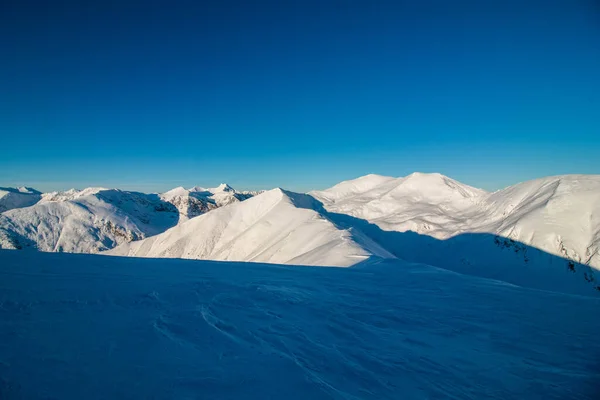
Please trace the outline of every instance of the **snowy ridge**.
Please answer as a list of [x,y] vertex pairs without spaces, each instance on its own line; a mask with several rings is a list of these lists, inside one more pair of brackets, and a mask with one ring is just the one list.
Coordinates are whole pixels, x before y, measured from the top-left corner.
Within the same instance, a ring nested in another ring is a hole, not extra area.
[[[473,188],[439,174],[422,174],[416,173],[404,178],[391,178],[372,175],[345,182],[324,191],[316,191],[310,193],[323,202],[325,208],[330,212],[346,214],[372,222],[384,230],[402,232],[411,231],[441,239],[449,238],[464,233],[489,233],[524,243],[546,251],[600,269],[599,237],[600,227],[600,175],[568,175],[544,178],[518,184],[493,193]],[[349,191],[348,187],[357,189]]]
[[[114,255],[204,259],[310,265],[349,266],[384,258],[399,258],[413,262],[429,264],[472,275],[496,279],[528,287],[571,293],[588,293],[593,290],[600,291],[600,274],[586,264],[593,266],[596,259],[593,252],[598,243],[594,209],[599,191],[594,185],[595,177],[558,177],[521,184],[492,194],[463,184],[439,174],[413,174],[404,178],[393,178],[369,176],[343,183],[328,191],[304,195],[277,189],[264,193],[242,203],[235,203],[181,224],[159,235],[120,246],[107,253]],[[584,260],[577,256],[577,245],[585,244],[590,239],[590,256]],[[592,225],[573,225],[571,213],[582,214]],[[566,202],[577,205],[576,210],[562,206]]]
[[0,187],[0,213],[12,209],[32,206],[38,202],[41,198],[41,193],[33,189],[25,187],[11,188]]
[[101,191],[111,190],[106,188],[100,187],[91,187],[80,190],[74,188],[64,191],[58,191],[43,193],[41,201],[42,202],[69,201],[78,199],[78,198],[91,195],[95,195]]
[[94,253],[112,248],[120,244],[158,234],[178,223],[224,205],[244,200],[259,192],[238,192],[225,183],[216,188],[204,189],[196,187],[189,190],[180,187],[161,194],[148,194],[96,187],[92,187],[81,190],[73,189],[42,194],[31,189],[13,189],[0,199],[0,203],[7,198],[12,199],[19,195],[20,203],[12,202],[12,210],[0,214],[0,249],[12,249],[35,248],[42,251],[58,251],[84,253]]
[[226,260],[333,266],[349,266],[365,260],[372,256],[385,257],[394,257],[366,237],[354,236],[350,230],[341,230],[319,213],[319,206],[312,197],[277,189],[273,189],[243,202],[229,205],[181,224],[159,235],[140,241],[122,245],[106,253],[112,255],[124,255],[142,257],[160,257]]
[[493,231],[502,236],[523,242],[557,255],[600,269],[600,175],[567,175],[539,179],[522,183],[494,193],[486,197],[484,216],[475,227],[479,231]]
[[16,249],[33,248],[43,251],[52,251],[86,253],[94,253],[111,248],[119,244],[157,234],[176,224],[178,220],[178,213],[174,206],[159,199],[157,195],[148,195],[141,193],[93,188],[80,191],[72,190],[67,192],[55,193],[43,197],[41,201],[32,207],[15,209],[0,214],[0,248]]
[[[394,231],[411,231],[428,234],[440,238],[451,236],[446,230],[459,231],[464,210],[471,208],[485,197],[486,192],[463,184],[439,174],[414,173],[406,177],[394,178],[371,175],[342,183],[324,191],[316,191],[309,193],[321,200],[329,211],[351,215],[378,224],[382,229]],[[348,194],[347,187],[356,188]]]
[[225,183],[216,188],[177,188],[159,195],[94,188],[47,194],[35,206],[7,211],[0,215],[0,248],[35,248],[46,251],[99,252],[118,247],[111,254],[151,257],[188,258],[312,265],[349,266],[377,259],[394,257],[530,287],[576,293],[581,290],[600,289],[600,216],[600,175],[570,175],[544,178],[522,183],[493,193],[488,193],[439,174],[415,173],[399,178],[370,175],[341,183],[327,190],[304,195],[277,189],[262,193],[236,191]]

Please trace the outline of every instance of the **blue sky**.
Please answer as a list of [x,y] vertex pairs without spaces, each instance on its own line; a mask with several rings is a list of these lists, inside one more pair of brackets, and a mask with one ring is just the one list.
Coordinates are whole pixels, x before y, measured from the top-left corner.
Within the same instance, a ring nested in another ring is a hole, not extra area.
[[178,186],[230,184],[235,187],[253,189],[279,186],[300,191],[321,188],[368,173],[401,176],[416,171],[439,172],[475,186],[491,190],[540,176],[573,173],[600,173],[600,9],[596,1],[316,1],[89,1],[29,2],[25,0],[9,0],[0,6],[0,186],[29,185],[45,191],[97,185],[155,192]]

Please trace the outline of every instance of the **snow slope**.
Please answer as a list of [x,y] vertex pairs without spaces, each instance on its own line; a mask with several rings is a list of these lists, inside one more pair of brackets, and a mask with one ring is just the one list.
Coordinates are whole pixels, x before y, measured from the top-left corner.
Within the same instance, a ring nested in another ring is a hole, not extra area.
[[477,231],[493,231],[503,236],[529,244],[544,250],[600,269],[600,175],[566,175],[539,179],[519,184],[489,195],[485,200],[483,215],[476,226]]
[[[274,189],[240,203],[232,204],[180,224],[161,234],[138,241],[123,244],[103,254],[124,256],[182,258],[309,265],[347,266],[376,261],[382,258],[396,258],[439,266],[458,272],[495,279],[531,288],[581,294],[600,293],[600,277],[588,266],[536,248],[512,239],[485,233],[470,234],[462,233],[445,240],[407,232],[387,231],[368,221],[345,214],[328,211],[312,196]],[[450,180],[445,182],[449,193],[437,194],[433,186],[429,187],[429,198],[423,199],[428,192],[414,187],[414,176],[400,183],[409,187],[388,186],[378,198],[396,195],[391,201],[422,196],[408,205],[405,212],[420,210],[420,218],[444,215],[431,210],[444,210],[457,219],[460,212],[469,212],[471,206],[484,207],[480,202],[487,197],[486,193],[462,186]],[[436,197],[441,204],[432,203]]]
[[313,265],[344,266],[353,265],[372,256],[393,257],[367,238],[348,230],[341,230],[320,214],[318,205],[312,197],[277,189],[273,189],[243,202],[230,205],[192,219],[156,236],[140,241],[124,244],[106,254],[146,257],[166,257],[223,260],[248,261]]
[[473,188],[439,174],[428,174],[416,173],[403,178],[394,178],[371,175],[342,183],[324,191],[311,192],[330,212],[350,215],[374,223],[383,230],[400,232],[411,231],[442,239],[448,238],[464,233],[488,233],[514,240],[595,268],[600,268],[600,175],[568,175],[544,178],[526,182],[492,193]]
[[[238,192],[225,183],[216,188],[205,189],[197,187],[191,189],[177,188],[163,194],[148,194],[96,187],[92,187],[81,190],[73,189],[61,192],[43,193],[12,190],[7,196],[0,198],[0,206],[5,198],[15,199],[15,195],[36,200],[27,205],[22,199],[19,207],[36,203],[33,207],[9,211],[0,215],[0,248],[9,249],[36,248],[43,251],[58,251],[84,253],[94,253],[112,248],[120,244],[158,234],[178,223],[224,205],[244,200],[259,192]],[[11,200],[12,208],[16,208],[15,201]]]
[[[375,223],[384,230],[405,231],[409,230],[420,233],[425,233],[438,238],[448,237],[460,232],[464,222],[462,214],[484,199],[487,192],[462,184],[440,174],[415,173],[406,177],[396,178],[369,175],[353,180],[344,182],[324,191],[316,191],[309,193],[320,200],[329,211],[346,214]],[[348,188],[354,188],[349,192]]]
[[15,188],[10,188],[0,187],[0,213],[9,210],[16,208],[28,207],[37,203],[41,198],[41,193],[33,189],[25,187]]
[[0,251],[0,398],[5,399],[88,399],[429,399],[598,399],[600,394],[600,344],[598,340],[600,299],[539,291],[395,260],[362,268],[302,268],[263,264],[107,257],[88,255]]
[[182,187],[178,187],[167,192],[160,194],[161,199],[175,205],[179,211],[181,222],[202,214],[213,209],[229,204],[245,200],[262,192],[244,191],[237,191],[226,184],[222,184],[215,188],[204,188],[196,186],[190,189],[186,189]]
[[17,249],[30,247],[43,251],[57,251],[87,253],[93,253],[111,248],[119,244],[139,239],[162,232],[178,222],[178,213],[174,206],[161,200],[157,195],[149,195],[141,193],[97,188],[91,188],[81,191],[71,191],[44,195],[41,201],[32,207],[15,209],[0,214],[0,248]]

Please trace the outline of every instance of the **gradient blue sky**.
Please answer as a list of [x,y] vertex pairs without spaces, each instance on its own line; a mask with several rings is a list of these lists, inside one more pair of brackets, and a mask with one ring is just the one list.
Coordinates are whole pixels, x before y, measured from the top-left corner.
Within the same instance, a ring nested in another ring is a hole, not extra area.
[[327,187],[340,181],[369,173],[400,176],[416,171],[439,172],[480,188],[496,189],[531,178],[568,173],[600,173],[600,6],[594,0],[450,1],[172,1],[47,1],[7,0],[0,4],[0,186],[26,185],[46,190],[97,185],[156,192],[177,186],[214,185],[226,181],[235,187],[253,189],[279,186],[300,191]]

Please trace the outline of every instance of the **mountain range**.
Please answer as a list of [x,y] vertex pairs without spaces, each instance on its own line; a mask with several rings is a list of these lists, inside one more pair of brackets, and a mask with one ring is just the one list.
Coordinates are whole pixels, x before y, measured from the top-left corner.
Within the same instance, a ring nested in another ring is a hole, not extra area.
[[301,194],[278,188],[263,192],[237,192],[225,183],[214,189],[180,187],[161,194],[147,194],[110,189],[93,188],[41,194],[36,204],[1,212],[0,217],[0,248],[36,248],[43,251],[83,252],[125,256],[182,258],[346,267],[380,262],[386,259],[400,258],[410,262],[434,265],[455,271],[539,289],[575,292],[600,289],[600,277],[596,277],[600,264],[600,175],[567,175],[538,179],[518,184],[492,193],[466,185],[440,174],[415,173],[401,178],[369,175],[340,183],[329,189]]
[[490,233],[525,243],[553,254],[560,255],[575,261],[600,268],[600,176],[588,175],[568,175],[543,178],[522,183],[491,193],[471,187],[439,174],[426,174],[416,173],[402,178],[395,178],[369,175],[355,180],[343,182],[327,190],[311,192],[313,196],[323,202],[328,211],[346,214],[369,221],[387,231],[411,231],[441,239],[446,239],[466,232],[475,233]]
[[216,188],[206,189],[197,187],[190,189],[177,188],[163,194],[151,194],[103,188],[88,188],[81,190],[72,189],[64,192],[52,192],[37,195],[36,201],[32,201],[21,208],[13,208],[0,214],[0,248],[9,249],[34,248],[43,251],[94,253],[109,249],[121,244],[159,234],[185,220],[223,205],[241,201],[252,196],[256,192],[237,192],[225,183]]

